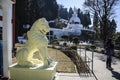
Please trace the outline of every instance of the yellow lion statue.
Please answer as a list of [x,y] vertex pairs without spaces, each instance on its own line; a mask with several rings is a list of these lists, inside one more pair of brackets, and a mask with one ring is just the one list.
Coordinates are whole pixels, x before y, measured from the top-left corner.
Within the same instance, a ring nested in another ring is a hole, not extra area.
[[[43,67],[47,67],[51,64],[49,63],[52,63],[52,59],[49,58],[48,53],[47,47],[48,45],[48,40],[46,36],[46,33],[50,31],[49,25],[46,19],[44,18],[40,18],[42,19],[38,19],[37,22],[36,20],[29,31],[27,32],[28,40],[24,47],[19,50],[18,51],[16,55],[17,62],[19,66],[33,67],[38,65],[39,64],[43,64]],[[33,59],[33,56],[36,51],[40,52],[39,53],[39,57],[43,60],[36,59]]]

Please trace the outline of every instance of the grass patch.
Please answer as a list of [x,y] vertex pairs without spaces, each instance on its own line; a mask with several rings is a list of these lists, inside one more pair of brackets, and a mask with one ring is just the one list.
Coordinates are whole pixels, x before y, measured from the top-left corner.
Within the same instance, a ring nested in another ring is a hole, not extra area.
[[58,62],[57,68],[57,72],[70,73],[76,73],[75,65],[68,56],[64,54],[65,53],[60,50],[55,49],[51,48],[48,48],[49,55],[53,60]]

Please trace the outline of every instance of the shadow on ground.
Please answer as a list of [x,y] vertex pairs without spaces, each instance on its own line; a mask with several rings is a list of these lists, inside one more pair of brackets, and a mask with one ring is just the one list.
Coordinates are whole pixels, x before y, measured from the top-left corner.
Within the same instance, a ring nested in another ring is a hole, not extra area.
[[120,73],[115,71],[111,71],[112,75],[112,77],[113,77],[118,80],[120,80]]
[[[98,59],[104,62],[106,62],[106,55],[97,55]],[[113,66],[114,65],[117,65],[117,58],[116,60],[113,56],[112,61]]]
[[96,57],[100,60],[104,62],[106,61],[106,55],[96,55]]

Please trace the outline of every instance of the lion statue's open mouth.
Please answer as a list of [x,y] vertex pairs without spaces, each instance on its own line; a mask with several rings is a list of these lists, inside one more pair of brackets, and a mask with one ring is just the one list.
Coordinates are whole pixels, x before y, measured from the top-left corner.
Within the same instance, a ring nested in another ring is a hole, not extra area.
[[[48,40],[46,36],[46,33],[50,31],[49,25],[46,19],[44,18],[40,18],[42,19],[38,19],[37,22],[36,20],[29,31],[27,32],[28,40],[24,47],[19,50],[18,51],[16,55],[17,62],[19,66],[33,67],[38,65],[39,64],[43,64],[44,67],[48,67],[49,65],[52,61],[53,60],[49,58],[48,53],[47,47],[48,45]],[[38,51],[39,53],[39,57],[43,60],[33,59],[33,57],[34,52]]]

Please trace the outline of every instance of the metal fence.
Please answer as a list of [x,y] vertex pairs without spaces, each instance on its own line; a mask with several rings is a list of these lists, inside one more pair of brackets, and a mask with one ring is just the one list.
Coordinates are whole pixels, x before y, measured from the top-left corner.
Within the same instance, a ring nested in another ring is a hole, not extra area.
[[[98,80],[95,74],[94,73],[94,48],[91,49],[91,52],[92,53],[88,52],[90,53],[87,53],[87,46],[85,46],[85,47],[81,49],[82,48],[78,48],[78,54],[81,54],[79,55],[83,58],[82,59],[89,69],[91,73],[90,76],[91,74],[96,78],[94,79]],[[92,56],[87,56],[87,54],[88,54],[92,54],[90,55]]]
[[[91,57],[87,56],[87,53],[86,46],[83,48],[79,47],[81,46],[77,47],[76,51],[75,49],[71,49],[63,46],[61,48],[57,46],[56,48],[55,46],[56,52],[56,59],[55,60],[59,63],[72,63],[70,62],[74,63],[76,72],[79,73],[80,76],[89,76],[87,77],[91,76],[95,77],[96,80],[98,80],[94,73],[93,68],[94,70],[93,66],[95,65],[93,64],[94,58],[94,49],[92,49],[91,53]],[[59,59],[60,56],[59,51],[59,50],[63,52],[63,53],[71,59],[67,60],[63,58],[64,59]],[[69,65],[66,67],[71,67]],[[59,68],[58,66],[57,71],[59,71],[58,68]]]

